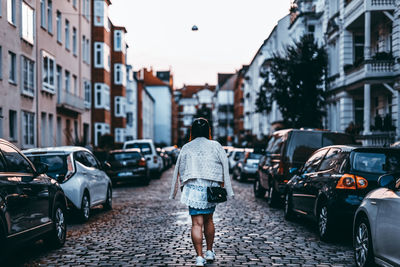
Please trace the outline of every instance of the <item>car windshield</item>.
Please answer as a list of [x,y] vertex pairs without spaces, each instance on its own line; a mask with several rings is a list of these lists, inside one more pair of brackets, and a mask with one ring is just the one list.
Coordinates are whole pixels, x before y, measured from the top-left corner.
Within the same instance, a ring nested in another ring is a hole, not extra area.
[[28,157],[33,163],[35,165],[38,163],[43,163],[47,165],[48,165],[48,169],[47,174],[48,175],[53,178],[57,178],[58,175],[66,175],[67,171],[67,156],[65,155],[28,155]]
[[141,158],[141,157],[140,153],[136,152],[123,152],[119,153],[114,153],[110,154],[110,161],[117,161],[136,160]]
[[263,156],[261,154],[251,153],[250,153],[248,157],[248,159],[256,159],[257,160],[261,158]]
[[400,152],[382,153],[360,152],[355,152],[353,160],[353,169],[357,171],[372,173],[379,174],[383,174],[389,172],[396,172],[400,171]]
[[128,144],[126,147],[127,149],[132,148],[139,148],[141,150],[142,154],[147,155],[152,154],[152,151],[151,147],[149,143],[134,143],[132,144]]
[[244,152],[236,152],[234,159],[235,161],[236,159],[236,161],[241,159],[244,155]]

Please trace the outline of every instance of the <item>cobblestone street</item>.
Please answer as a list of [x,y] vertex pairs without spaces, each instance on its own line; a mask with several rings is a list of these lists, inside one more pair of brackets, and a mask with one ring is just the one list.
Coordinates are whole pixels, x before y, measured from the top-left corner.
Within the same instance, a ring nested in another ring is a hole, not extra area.
[[[153,180],[149,186],[139,186],[127,184],[119,185],[114,189],[114,209],[106,213],[99,208],[95,210],[88,223],[84,224],[73,222],[69,224],[68,237],[65,246],[58,250],[50,251],[40,242],[22,249],[12,255],[10,265],[15,266],[193,266],[195,256],[190,237],[190,219],[186,207],[176,201],[168,200],[172,169],[165,172],[161,180]],[[350,239],[341,237],[333,244],[320,242],[310,222],[301,220],[290,222],[285,221],[281,210],[270,209],[265,200],[254,200],[251,183],[241,183],[233,181],[234,189],[236,194],[235,199],[218,207],[215,215],[216,233],[215,248],[217,260],[209,266],[354,266]]]

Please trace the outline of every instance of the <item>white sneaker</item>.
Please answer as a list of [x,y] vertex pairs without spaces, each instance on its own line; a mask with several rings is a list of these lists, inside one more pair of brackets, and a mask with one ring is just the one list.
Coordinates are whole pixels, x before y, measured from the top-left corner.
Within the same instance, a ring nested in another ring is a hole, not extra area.
[[206,262],[206,260],[201,256],[197,256],[196,259],[196,266],[205,266]]
[[215,252],[210,250],[207,250],[205,256],[206,261],[214,261],[215,259]]

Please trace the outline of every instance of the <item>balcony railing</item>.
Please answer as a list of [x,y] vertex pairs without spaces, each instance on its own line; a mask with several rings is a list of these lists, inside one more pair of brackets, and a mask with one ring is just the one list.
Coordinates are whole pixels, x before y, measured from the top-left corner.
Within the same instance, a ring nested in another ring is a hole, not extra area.
[[366,135],[361,135],[355,138],[359,141],[365,146],[386,147],[390,146],[395,140],[396,134],[393,130],[393,132],[381,132],[373,133]]
[[395,8],[395,0],[346,0],[345,5],[345,10],[344,14],[345,20],[344,24],[345,28],[355,21],[355,20],[367,10],[372,11],[377,11],[394,10]]
[[85,110],[85,106],[84,99],[78,96],[72,94],[68,92],[62,92],[58,95],[57,108],[74,112],[75,113],[81,113]]
[[394,75],[394,60],[366,60],[358,66],[345,66],[345,73],[347,77],[347,84],[350,84],[366,78],[377,78],[388,77]]

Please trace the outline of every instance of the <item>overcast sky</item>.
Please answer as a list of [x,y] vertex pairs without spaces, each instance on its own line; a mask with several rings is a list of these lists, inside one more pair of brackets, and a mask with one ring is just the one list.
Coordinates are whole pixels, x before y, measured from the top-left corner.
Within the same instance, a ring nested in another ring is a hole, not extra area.
[[[113,0],[110,9],[110,16],[115,25],[126,27],[128,32],[127,41],[130,48],[128,63],[133,65],[135,70],[145,67],[155,70],[166,70],[171,68],[174,75],[175,87],[179,88],[184,84],[216,84],[218,72],[235,72],[244,64],[249,64],[258,49],[276,24],[278,20],[288,13],[290,0]],[[191,31],[192,25],[198,25],[199,31],[195,32]]]

